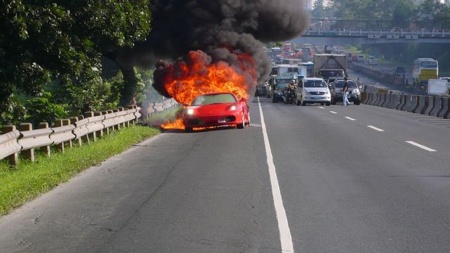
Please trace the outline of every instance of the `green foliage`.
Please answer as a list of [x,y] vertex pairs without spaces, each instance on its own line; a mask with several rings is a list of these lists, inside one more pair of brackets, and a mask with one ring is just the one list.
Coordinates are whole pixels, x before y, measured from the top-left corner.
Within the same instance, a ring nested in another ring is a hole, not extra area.
[[90,167],[100,163],[113,155],[121,153],[135,144],[145,139],[159,134],[159,129],[142,126],[133,126],[128,128],[123,128],[119,131],[112,132],[111,134],[103,137],[90,145],[74,146],[74,148],[68,149],[63,153],[54,153],[49,157],[38,155],[34,163],[21,160],[18,166],[12,169],[7,165],[5,161],[0,161],[0,216],[6,214],[30,200],[50,190],[60,184],[67,181],[78,173]]
[[52,103],[53,99],[52,94],[48,92],[45,92],[37,96],[30,98],[25,105],[27,112],[27,116],[24,122],[32,123],[34,127],[37,127],[40,122],[47,122],[50,126],[54,123],[56,119],[62,119],[67,118],[68,114],[65,109],[64,105]]
[[9,125],[18,125],[21,123],[23,123],[26,117],[27,113],[25,104],[26,100],[25,96],[21,95],[21,94],[16,92],[9,95],[6,101],[1,101],[6,104],[0,112],[0,126]]
[[[78,114],[86,110],[99,110],[109,106],[117,105],[119,98],[124,94],[112,94],[112,92],[123,92],[123,87],[118,80],[102,80],[100,75],[102,55],[113,53],[123,48],[134,46],[136,42],[145,40],[150,31],[151,17],[148,0],[137,1],[111,0],[99,1],[93,0],[34,1],[13,0],[0,2],[0,28],[2,32],[0,36],[0,111],[2,115],[1,123],[12,122],[23,116],[15,117],[16,109],[11,107],[26,105],[15,98],[14,93],[23,93],[27,96],[32,97],[37,96],[44,91],[49,91],[52,95],[48,102],[65,107],[65,111]],[[50,81],[53,89],[48,90]]]

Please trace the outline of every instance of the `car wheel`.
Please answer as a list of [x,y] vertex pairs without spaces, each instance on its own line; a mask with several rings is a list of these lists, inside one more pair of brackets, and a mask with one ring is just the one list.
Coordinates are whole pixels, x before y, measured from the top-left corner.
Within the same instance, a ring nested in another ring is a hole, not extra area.
[[193,132],[193,128],[191,127],[185,127],[185,132],[189,133],[192,132]]
[[241,123],[239,123],[235,126],[237,127],[235,128],[242,129],[245,127],[245,118],[243,112],[241,118]]
[[360,105],[360,100],[355,100],[354,103],[356,105]]

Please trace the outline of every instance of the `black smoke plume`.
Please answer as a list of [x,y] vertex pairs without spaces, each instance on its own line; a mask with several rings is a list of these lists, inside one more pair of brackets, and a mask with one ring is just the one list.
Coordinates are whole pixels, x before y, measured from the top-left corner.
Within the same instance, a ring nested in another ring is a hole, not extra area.
[[[300,36],[305,30],[309,24],[309,15],[305,9],[305,0],[156,0],[151,3],[153,19],[152,30],[148,40],[128,55],[134,63],[142,65],[155,64],[154,59],[164,59],[170,61],[162,61],[156,64],[154,88],[164,96],[169,96],[163,86],[165,69],[168,65],[172,64],[170,60],[176,60],[185,57],[189,51],[200,50],[211,56],[212,62],[225,61],[232,65],[234,57],[230,57],[229,53],[240,52],[250,54],[256,62],[256,68],[258,82],[264,81],[270,71],[271,63],[267,56],[263,43],[270,42],[284,41]],[[150,52],[154,55],[149,55],[142,52]],[[222,49],[231,47],[232,51]]]

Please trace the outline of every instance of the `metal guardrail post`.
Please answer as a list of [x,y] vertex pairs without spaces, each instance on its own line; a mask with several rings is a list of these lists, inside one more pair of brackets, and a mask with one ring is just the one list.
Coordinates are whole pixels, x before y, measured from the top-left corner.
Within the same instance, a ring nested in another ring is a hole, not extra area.
[[[96,131],[95,135],[101,137],[103,137],[104,132],[103,131],[104,128],[101,129],[97,131]],[[103,113],[99,111],[98,112],[94,112],[94,116],[99,116],[103,115]]]
[[[31,149],[23,150],[22,149],[21,154],[23,157],[24,158],[28,160],[35,161],[35,155],[34,150],[32,147]],[[19,126],[18,130],[21,131],[29,131],[33,130],[32,124],[30,123],[21,123]]]
[[[51,150],[50,146],[42,146],[41,148],[40,146],[40,151],[47,156],[50,156],[51,154]],[[38,129],[47,129],[49,128],[49,124],[46,122],[41,122],[40,124],[39,122]]]
[[[65,143],[63,142],[56,144],[56,148],[61,152],[64,153],[64,149]],[[56,120],[54,124],[55,127],[60,127],[64,125],[63,120],[59,119],[61,120]]]
[[[17,139],[19,137],[20,133],[16,128],[16,126],[12,125],[7,125],[2,127],[1,131],[2,135],[6,136],[5,143],[6,143],[9,151],[5,153],[5,155],[9,154],[11,155],[6,156],[6,160],[7,159],[9,164],[15,166],[19,164],[19,158],[18,153],[21,149],[21,146],[18,144]],[[1,144],[3,144],[3,139],[0,143]]]

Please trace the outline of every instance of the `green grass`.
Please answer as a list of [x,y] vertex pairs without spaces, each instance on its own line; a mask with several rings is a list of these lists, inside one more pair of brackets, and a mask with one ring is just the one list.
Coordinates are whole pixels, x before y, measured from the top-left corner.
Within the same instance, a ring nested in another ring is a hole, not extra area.
[[7,214],[16,208],[44,193],[52,189],[61,183],[66,182],[75,175],[84,170],[92,166],[97,165],[112,156],[120,153],[126,150],[135,144],[160,133],[160,129],[151,127],[135,125],[127,128],[123,128],[119,131],[115,131],[93,142],[89,145],[75,146],[72,148],[65,148],[64,154],[53,150],[50,158],[37,153],[35,162],[20,160],[19,164],[15,167],[11,167],[4,160],[0,161],[0,215]]

